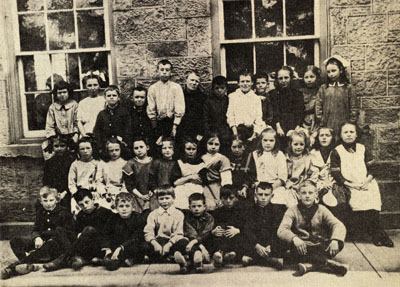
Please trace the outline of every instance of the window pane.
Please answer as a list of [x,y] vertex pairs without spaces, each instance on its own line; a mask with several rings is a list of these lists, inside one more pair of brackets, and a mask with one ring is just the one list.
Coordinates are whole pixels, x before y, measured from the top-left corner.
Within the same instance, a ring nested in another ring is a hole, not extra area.
[[249,70],[247,71],[253,72],[253,44],[237,44],[233,45],[226,45],[226,57],[227,79],[230,81],[237,81],[240,72],[244,70]]
[[266,73],[270,74],[274,72],[282,66],[283,66],[283,42],[268,42],[256,44],[256,63],[257,73]]
[[225,39],[244,39],[252,37],[251,10],[251,1],[229,1],[223,3],[224,15],[224,21]]
[[20,39],[21,51],[39,51],[46,50],[46,38],[45,34],[44,13],[37,13],[39,14],[27,15],[19,15],[19,23]]
[[52,102],[51,95],[50,93],[41,93],[37,94],[26,94],[26,104],[28,123],[28,130],[44,130],[45,128],[46,117],[48,109]]
[[24,72],[25,90],[26,92],[44,90],[48,90],[52,88],[50,74],[51,76],[51,70],[49,56],[47,55],[37,55],[33,56],[28,56],[22,58]]
[[79,80],[78,54],[52,54],[52,60],[53,82],[55,83],[60,80],[64,80],[70,83],[73,89],[80,89]]
[[80,80],[79,73],[78,58],[78,54],[67,54],[66,60],[67,64],[66,63],[67,69],[67,75],[66,79],[71,85],[73,89],[80,89]]
[[304,35],[314,35],[314,0],[292,0],[290,1],[286,1],[286,7],[287,29],[287,36]]
[[80,54],[80,57],[83,76],[87,73],[91,71],[98,73],[102,81],[100,85],[102,88],[107,86],[108,84],[108,74],[109,76],[108,66],[107,53],[105,52],[99,52],[95,53],[88,53]]
[[103,7],[103,0],[76,0],[76,7],[79,8],[96,7]]
[[307,41],[295,41],[287,42],[286,45],[287,61],[287,65],[292,67],[296,73],[300,76],[304,73],[307,65],[314,65],[314,40],[309,40]]
[[49,42],[51,50],[68,49],[74,49],[75,47],[74,19],[73,12],[61,12],[57,13],[48,13]]
[[90,10],[88,11],[77,12],[78,22],[79,48],[83,48],[104,47],[105,45],[104,15],[104,10]]
[[48,8],[49,10],[64,9],[72,9],[73,7],[73,1],[71,0],[47,0],[48,2]]
[[282,36],[283,26],[283,15],[282,0],[269,1],[265,0],[255,0],[255,15],[256,37],[273,37]]
[[44,0],[17,0],[17,7],[18,11],[38,11],[43,10],[44,4]]

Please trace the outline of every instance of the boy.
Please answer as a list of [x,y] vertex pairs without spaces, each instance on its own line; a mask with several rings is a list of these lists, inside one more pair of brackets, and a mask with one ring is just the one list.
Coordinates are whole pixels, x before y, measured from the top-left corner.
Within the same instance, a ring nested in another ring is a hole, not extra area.
[[243,236],[242,234],[244,226],[244,215],[241,207],[239,207],[237,190],[231,185],[226,185],[222,187],[221,186],[220,195],[223,205],[222,207],[215,210],[213,214],[215,222],[214,224],[215,228],[212,230],[214,250],[215,251],[213,255],[214,266],[219,267],[223,265],[224,261],[227,263],[232,263],[237,258],[241,258],[243,251]]
[[134,204],[133,206],[134,199],[132,194],[126,193],[119,193],[116,197],[115,201],[118,214],[113,214],[105,224],[103,235],[102,250],[105,254],[104,260],[104,264],[107,270],[112,271],[116,270],[121,266],[133,266],[134,262],[143,261],[144,255],[144,247],[143,234],[144,222],[138,213],[133,211]]
[[101,257],[100,244],[100,239],[104,228],[104,224],[112,214],[110,210],[100,206],[96,203],[92,192],[86,189],[78,189],[77,193],[74,194],[74,198],[78,204],[81,210],[76,217],[75,229],[77,236],[73,245],[72,248],[53,261],[43,265],[46,271],[54,271],[66,267],[70,265],[73,269],[77,270],[84,266],[88,262],[94,258]]
[[175,195],[173,187],[165,185],[156,190],[156,196],[160,207],[152,211],[147,218],[147,223],[144,229],[144,238],[147,243],[147,253],[151,261],[157,261],[168,256],[170,254],[174,256],[175,262],[179,264],[182,273],[187,272],[187,264],[185,259],[182,254],[185,250],[188,240],[183,237],[184,214],[173,206]]
[[343,249],[346,232],[345,226],[325,207],[316,203],[318,196],[316,185],[311,181],[304,181],[300,186],[298,194],[299,196],[299,201],[298,205],[290,207],[286,212],[278,229],[278,237],[290,245],[290,254],[294,260],[299,262],[297,272],[293,275],[301,276],[310,271],[317,270],[323,270],[344,276],[347,272],[349,266],[330,260]]
[[265,124],[262,119],[262,110],[261,99],[252,91],[253,81],[253,77],[251,73],[244,71],[239,76],[239,88],[234,92],[229,95],[229,104],[227,112],[227,121],[232,130],[233,134],[236,136],[240,133],[244,140],[248,140],[250,141],[265,128]]
[[131,120],[130,115],[128,109],[124,106],[120,104],[120,91],[118,87],[114,85],[111,85],[106,88],[104,92],[105,102],[105,109],[100,112],[97,117],[96,123],[93,132],[101,150],[103,151],[106,140],[112,137],[121,137],[123,142],[129,146],[131,146]]
[[147,114],[150,119],[157,138],[157,142],[160,142],[162,136],[170,136],[174,138],[178,127],[185,112],[185,103],[183,91],[180,85],[172,81],[171,82],[172,65],[170,61],[165,59],[158,62],[157,67],[157,72],[160,80],[149,87],[148,92],[148,99]]
[[274,257],[272,257],[277,255],[276,248],[276,243],[277,239],[276,232],[276,226],[274,229],[274,214],[273,209],[269,203],[273,195],[273,188],[271,184],[266,182],[260,182],[257,186],[254,196],[255,202],[248,207],[247,214],[247,220],[248,224],[246,226],[244,232],[246,238],[245,242],[247,246],[245,254],[242,258],[242,262],[244,266],[251,264],[252,262],[261,264],[266,263],[280,271],[283,267],[283,259]]
[[36,217],[31,238],[30,239],[22,238],[13,238],[10,242],[11,247],[18,260],[18,261],[10,265],[6,268],[2,270],[1,275],[2,279],[7,279],[13,276],[25,274],[37,270],[32,264],[46,262],[50,261],[57,257],[71,247],[71,242],[75,235],[73,231],[73,220],[72,216],[66,209],[58,203],[58,193],[56,189],[45,186],[39,190],[39,199],[40,205],[37,206]]
[[271,126],[272,125],[273,115],[273,110],[272,103],[267,93],[268,85],[268,75],[264,73],[260,73],[255,75],[255,81],[256,95],[260,97],[261,98],[262,106],[262,116],[263,120],[266,124],[267,125]]
[[190,261],[192,262],[196,272],[203,272],[203,262],[210,262],[210,256],[206,246],[209,247],[210,242],[211,232],[214,226],[214,219],[206,210],[205,195],[198,193],[194,193],[189,196],[189,210],[191,211],[185,213],[184,226],[184,235],[190,241],[186,247],[186,253],[189,254]]

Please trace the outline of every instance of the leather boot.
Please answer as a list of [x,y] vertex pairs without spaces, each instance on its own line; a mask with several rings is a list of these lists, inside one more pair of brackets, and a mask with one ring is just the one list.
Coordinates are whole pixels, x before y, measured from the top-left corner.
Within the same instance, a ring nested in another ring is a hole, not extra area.
[[54,260],[48,263],[42,265],[46,271],[54,271],[68,267],[67,266],[67,256],[65,253]]

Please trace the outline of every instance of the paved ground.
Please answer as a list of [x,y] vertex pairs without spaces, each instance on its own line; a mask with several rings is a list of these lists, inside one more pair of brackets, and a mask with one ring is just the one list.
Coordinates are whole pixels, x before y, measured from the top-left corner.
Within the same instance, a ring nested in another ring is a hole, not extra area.
[[[0,286],[140,286],[161,286],[165,287],[172,286],[176,287],[181,286],[282,286],[336,286],[400,286],[400,230],[388,232],[395,244],[395,248],[376,247],[369,243],[359,243],[347,242],[343,251],[338,255],[337,260],[341,262],[350,264],[350,270],[345,277],[339,277],[331,274],[315,273],[309,273],[300,278],[294,277],[293,270],[276,271],[268,267],[252,266],[244,268],[238,265],[227,266],[223,269],[217,270],[210,265],[206,266],[205,273],[183,275],[179,274],[178,264],[144,264],[129,268],[122,268],[113,272],[106,271],[101,267],[85,267],[81,270],[76,272],[71,269],[66,269],[48,273],[41,269],[36,272],[6,280],[0,281]],[[8,241],[0,241],[0,261],[2,266],[12,262],[15,258],[10,249]]]

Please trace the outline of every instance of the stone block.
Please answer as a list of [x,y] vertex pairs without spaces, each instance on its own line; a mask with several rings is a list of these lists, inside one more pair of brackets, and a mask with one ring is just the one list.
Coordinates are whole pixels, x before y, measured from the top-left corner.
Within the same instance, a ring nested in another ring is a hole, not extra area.
[[365,97],[361,98],[361,109],[382,108],[399,107],[400,105],[400,96],[395,96],[397,97]]
[[165,14],[162,8],[156,7],[158,8],[146,8],[119,12],[115,12],[113,17],[115,30],[115,39],[116,43],[148,42],[167,41],[177,41],[186,39],[186,27],[184,19],[165,19]]
[[142,77],[147,75],[146,66],[146,44],[126,44],[124,45],[116,45],[116,55],[117,73],[119,77]]
[[400,159],[400,153],[399,144],[397,143],[383,143],[379,145],[379,158],[380,160],[393,161],[399,161]]
[[19,222],[25,222],[34,221],[35,217],[35,206],[36,200],[26,201],[28,200],[22,200],[18,201],[14,200],[9,200],[7,201],[2,201],[0,204],[0,222],[10,222],[14,221]]
[[209,0],[189,0],[191,1],[183,0],[165,0],[165,7],[166,18],[184,18],[199,17],[210,16],[210,9]]
[[365,109],[367,110],[363,110],[363,120],[362,122],[366,124],[383,124],[394,123],[398,123],[400,110],[398,109]]
[[172,57],[187,56],[188,54],[188,43],[185,41],[174,41],[172,42],[159,42],[151,43],[147,44],[147,52],[149,57],[152,58],[163,58]]
[[386,42],[387,38],[387,30],[386,17],[383,15],[373,15],[369,16],[354,16],[348,17],[348,43],[358,44],[365,43],[379,43]]
[[366,48],[366,56],[365,56],[368,60],[366,64],[366,70],[379,70],[396,69],[400,69],[400,44],[394,45],[396,44],[390,44],[386,45],[367,45]]
[[199,56],[211,56],[211,24],[209,18],[193,18],[188,19],[187,26],[188,54],[192,57]]
[[388,31],[388,37],[387,42],[390,43],[398,43],[400,40],[400,30],[392,30]]
[[353,72],[351,75],[352,83],[354,87],[356,95],[361,96],[386,96],[387,76],[385,72],[375,71],[377,72]]
[[400,11],[400,1],[398,0],[374,0],[372,5],[374,14],[375,13],[383,13],[393,11]]
[[334,46],[331,51],[331,55],[339,55],[343,57],[348,60],[364,60],[365,56],[365,46],[351,46],[347,45],[345,46]]
[[400,95],[400,87],[388,87],[388,94],[389,96],[396,95]]
[[378,141],[381,142],[400,142],[400,129],[397,125],[396,127],[387,128],[383,128],[379,130],[379,134]]
[[127,78],[119,78],[118,80],[121,91],[121,94],[125,101],[129,96],[130,96],[136,83],[136,79],[133,77],[129,77]]
[[135,8],[139,7],[158,6],[164,5],[164,0],[113,0],[113,10],[123,10]]
[[348,8],[348,16],[353,16],[370,15],[371,13],[371,7],[369,6],[362,6],[360,7]]
[[331,6],[348,6],[365,5],[370,4],[372,0],[331,0],[330,3]]
[[357,71],[364,70],[365,68],[365,60],[352,60],[351,63],[351,67],[352,71]]
[[400,180],[400,164],[398,163],[379,162],[375,162],[371,167],[371,173],[380,181],[396,181]]
[[389,14],[388,17],[388,29],[391,30],[400,30],[400,13],[396,13],[394,14]]
[[390,70],[392,71],[388,71],[388,85],[391,86],[400,86],[400,70],[396,71]]
[[400,210],[400,182],[394,182],[390,183],[380,183],[379,185],[381,194],[382,204],[382,211],[393,211],[395,212]]
[[342,8],[334,8],[330,9],[330,20],[331,26],[330,24],[331,36],[331,43],[333,43],[333,45],[342,45],[347,44],[346,34],[347,22],[347,18],[346,9]]

